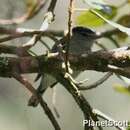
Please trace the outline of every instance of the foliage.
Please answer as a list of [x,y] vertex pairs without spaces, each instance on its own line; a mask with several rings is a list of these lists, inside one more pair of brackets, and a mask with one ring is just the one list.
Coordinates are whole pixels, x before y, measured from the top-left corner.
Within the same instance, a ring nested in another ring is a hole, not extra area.
[[[80,16],[77,17],[77,24],[82,26],[91,27],[96,27],[101,26],[105,24],[105,21],[104,20],[99,18],[99,17],[92,13],[90,12],[92,11],[86,11],[82,13],[81,12]],[[103,10],[99,10],[95,9],[95,11],[101,14],[104,18],[111,19],[115,17],[117,13],[117,8],[113,6],[111,6],[111,11],[108,13],[107,13]]]

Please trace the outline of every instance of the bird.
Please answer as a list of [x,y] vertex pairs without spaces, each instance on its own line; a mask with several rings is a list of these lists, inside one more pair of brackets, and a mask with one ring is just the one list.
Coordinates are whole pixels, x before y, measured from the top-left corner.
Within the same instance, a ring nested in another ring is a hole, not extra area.
[[[97,33],[91,29],[86,27],[81,26],[77,26],[72,29],[72,34],[69,40],[69,53],[74,55],[78,55],[85,54],[92,51],[92,47],[98,37]],[[37,89],[38,94],[43,95],[47,88],[52,85],[52,86],[56,84],[58,82],[50,75],[45,73],[40,73],[36,79],[36,82],[41,76],[41,81],[39,87]],[[53,53],[58,52],[59,50],[59,45],[61,45],[62,49],[65,50],[66,50],[67,46],[68,38],[69,33],[64,36],[58,41],[60,42],[56,42],[53,46],[50,52]],[[28,104],[30,106],[36,107],[37,106],[39,102],[37,101],[36,97],[32,95],[32,96],[29,101]],[[80,71],[76,70],[78,71],[74,71],[72,76],[77,77],[80,73]]]

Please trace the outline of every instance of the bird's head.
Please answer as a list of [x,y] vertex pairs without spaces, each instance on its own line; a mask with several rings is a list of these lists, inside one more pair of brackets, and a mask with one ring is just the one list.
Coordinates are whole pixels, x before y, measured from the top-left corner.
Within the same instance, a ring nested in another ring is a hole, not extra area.
[[78,34],[84,37],[88,38],[92,38],[93,39],[94,38],[95,40],[98,36],[96,33],[96,32],[91,29],[81,26],[76,26],[78,27],[74,27],[72,30],[72,33],[73,35]]

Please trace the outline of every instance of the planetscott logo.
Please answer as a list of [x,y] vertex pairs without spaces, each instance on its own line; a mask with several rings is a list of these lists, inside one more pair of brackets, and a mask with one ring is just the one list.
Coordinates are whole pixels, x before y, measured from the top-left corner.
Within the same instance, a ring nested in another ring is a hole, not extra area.
[[121,121],[106,121],[108,120],[102,121],[96,121],[96,122],[89,120],[83,120],[83,126],[87,125],[91,127],[99,127],[97,126],[106,127],[128,127],[129,125],[127,120]]

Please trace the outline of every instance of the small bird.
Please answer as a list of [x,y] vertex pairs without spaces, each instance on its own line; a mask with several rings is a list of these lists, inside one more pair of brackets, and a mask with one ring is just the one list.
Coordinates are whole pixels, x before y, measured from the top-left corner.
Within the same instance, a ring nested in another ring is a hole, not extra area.
[[[98,35],[92,30],[88,28],[80,26],[79,26],[72,28],[72,35],[69,42],[70,42],[69,45],[69,53],[71,54],[78,55],[87,53],[91,51],[92,46],[97,38],[98,38]],[[37,78],[38,80],[40,76],[41,78],[41,82],[37,90],[38,93],[42,95],[49,86],[51,86],[51,85],[56,83],[56,81],[51,75],[47,74],[43,73],[45,74],[39,74],[38,78]],[[58,52],[58,45],[61,44],[62,49],[65,50],[66,50],[67,44],[66,42],[68,41],[67,38],[68,38],[68,34],[62,38],[58,43],[55,43],[51,50],[52,53],[57,52]],[[28,105],[33,106],[37,106],[39,102],[38,102],[34,96],[32,96],[29,101]],[[73,76],[75,77],[80,73],[78,70],[73,72]]]

